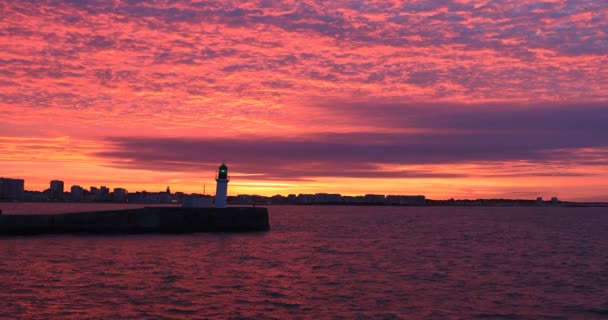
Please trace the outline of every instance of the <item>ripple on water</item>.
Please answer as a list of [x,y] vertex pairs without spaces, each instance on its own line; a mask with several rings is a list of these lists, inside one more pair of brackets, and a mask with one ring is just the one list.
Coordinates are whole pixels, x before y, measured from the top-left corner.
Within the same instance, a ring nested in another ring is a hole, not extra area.
[[170,236],[79,237],[75,236],[31,237],[0,239],[0,304],[4,318],[163,318],[174,319],[205,318],[261,319],[308,318],[363,319],[608,319],[607,288],[608,216],[602,210],[551,208],[434,208],[296,207],[270,207],[273,231],[254,235],[202,234]]

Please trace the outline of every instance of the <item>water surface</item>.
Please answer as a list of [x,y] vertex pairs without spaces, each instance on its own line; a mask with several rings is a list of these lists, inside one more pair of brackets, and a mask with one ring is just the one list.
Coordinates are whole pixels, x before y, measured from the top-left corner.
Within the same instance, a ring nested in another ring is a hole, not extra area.
[[[5,317],[16,318],[226,318],[449,319],[608,319],[608,215],[603,208],[513,208],[270,206],[271,232],[235,234],[88,236],[61,235],[9,238],[0,238],[0,309]],[[56,210],[47,205],[39,211]]]

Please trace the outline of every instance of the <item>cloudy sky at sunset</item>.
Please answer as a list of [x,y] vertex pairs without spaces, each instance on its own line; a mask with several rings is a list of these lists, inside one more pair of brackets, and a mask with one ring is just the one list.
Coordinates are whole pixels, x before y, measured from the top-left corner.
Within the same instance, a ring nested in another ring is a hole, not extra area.
[[0,0],[0,176],[25,179],[26,190],[44,190],[52,178],[64,180],[68,189],[70,185],[124,187],[130,190],[159,191],[170,185],[173,191],[198,192],[213,190],[215,169],[224,160],[230,168],[229,194],[276,194],[328,192],[347,194],[423,194],[430,198],[528,198],[557,196],[565,200],[608,200],[608,0],[469,0],[203,1],[146,1],[126,0],[16,1]]

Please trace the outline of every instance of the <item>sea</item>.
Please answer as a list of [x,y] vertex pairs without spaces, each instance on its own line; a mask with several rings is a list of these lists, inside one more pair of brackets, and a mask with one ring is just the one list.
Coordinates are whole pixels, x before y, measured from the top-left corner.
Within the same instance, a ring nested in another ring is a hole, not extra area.
[[[0,237],[0,318],[5,319],[427,319],[608,319],[608,210],[603,208],[525,207],[381,207],[339,206],[269,206],[271,231],[245,234],[209,233],[177,235],[59,235]],[[18,203],[0,203],[4,214],[14,214],[89,211],[133,207],[137,205]]]

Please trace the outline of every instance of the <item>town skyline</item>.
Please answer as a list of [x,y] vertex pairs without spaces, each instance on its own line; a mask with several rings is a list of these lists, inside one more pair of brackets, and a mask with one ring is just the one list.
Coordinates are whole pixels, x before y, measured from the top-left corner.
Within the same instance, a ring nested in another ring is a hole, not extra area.
[[[165,191],[145,190],[130,191],[120,186],[110,187],[103,185],[92,186],[88,188],[77,185],[72,185],[68,187],[63,180],[49,180],[49,187],[41,191],[27,190],[23,179],[0,177],[0,201],[32,201],[36,202],[53,201],[84,202],[121,202],[144,203],[182,203],[184,198],[193,195],[215,198],[215,193],[207,193],[205,187],[202,193],[196,192],[171,191],[171,187],[167,185]],[[227,193],[233,204],[271,203],[282,204],[322,204],[326,203],[343,204],[379,204],[402,205],[424,205],[425,201],[431,201],[437,203],[441,203],[445,201],[454,201],[454,197],[447,199],[429,199],[421,194],[399,194],[395,193],[383,194],[374,193],[354,194],[347,194],[326,192],[306,193],[292,193],[285,195],[281,193],[270,195],[239,193],[235,194]],[[503,198],[468,199],[464,198],[456,199],[458,201],[486,201],[501,200],[497,204],[513,204],[523,200],[528,205],[533,203],[538,204],[549,201],[545,198],[538,196],[533,200],[524,198],[507,199]],[[556,204],[560,201],[558,197],[550,197],[550,203]],[[588,203],[606,205],[604,201],[592,201]],[[576,203],[571,200],[566,203]]]
[[[228,204],[234,205],[277,204],[306,205],[378,205],[401,206],[547,206],[608,206],[608,202],[585,202],[563,201],[556,197],[545,199],[538,197],[534,199],[506,199],[502,198],[490,199],[428,199],[424,195],[378,194],[373,193],[354,195],[336,193],[316,192],[318,193],[276,194],[269,196],[254,194],[246,194],[228,195]],[[98,186],[92,186],[88,189],[78,185],[70,185],[69,192],[63,180],[50,180],[48,189],[41,191],[24,190],[24,180],[0,177],[0,201],[45,202],[96,203],[163,204],[185,204],[205,197],[208,204],[217,200],[217,194],[199,193],[187,193],[179,191],[172,192],[169,185],[164,191],[151,191],[141,190],[130,192],[126,188],[117,187],[111,188],[104,185]],[[223,200],[226,201],[226,193]]]
[[212,185],[216,166],[224,161],[232,168],[230,192],[267,195],[314,192],[424,194],[432,198],[527,198],[555,196],[580,201],[605,201],[608,197],[608,55],[608,8],[603,0],[502,1],[315,1],[83,1],[22,2],[0,0],[3,16],[0,29],[0,176],[26,179],[26,189],[43,190],[48,181],[59,178],[83,186],[110,184],[137,191],[169,185],[186,192],[200,192],[204,184]]

